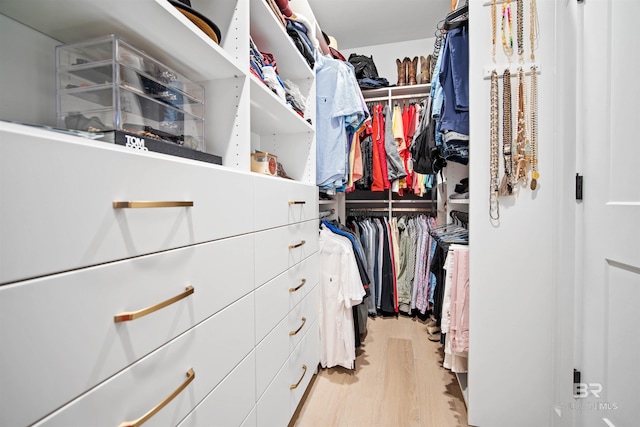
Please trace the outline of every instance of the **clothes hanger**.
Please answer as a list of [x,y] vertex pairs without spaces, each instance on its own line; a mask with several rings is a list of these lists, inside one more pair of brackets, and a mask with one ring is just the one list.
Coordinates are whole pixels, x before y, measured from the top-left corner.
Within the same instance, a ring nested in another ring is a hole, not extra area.
[[446,16],[443,28],[448,31],[468,24],[468,4],[465,5],[451,12]]

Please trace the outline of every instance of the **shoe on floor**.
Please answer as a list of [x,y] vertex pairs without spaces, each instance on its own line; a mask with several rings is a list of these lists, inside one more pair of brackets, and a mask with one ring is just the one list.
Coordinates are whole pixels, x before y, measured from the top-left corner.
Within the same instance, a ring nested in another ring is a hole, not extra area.
[[440,327],[435,324],[434,325],[428,326],[427,325],[427,330],[430,335],[431,335],[438,333],[439,335],[440,331]]
[[428,339],[433,342],[439,342],[441,338],[441,334],[438,332],[439,333],[432,334],[428,334]]

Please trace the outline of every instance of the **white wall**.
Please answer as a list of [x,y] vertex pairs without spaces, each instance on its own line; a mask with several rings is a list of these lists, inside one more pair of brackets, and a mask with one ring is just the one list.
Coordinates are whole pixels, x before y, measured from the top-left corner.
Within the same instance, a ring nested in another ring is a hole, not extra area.
[[[396,58],[401,60],[408,56],[412,60],[414,57],[427,56],[433,52],[435,38],[422,39],[403,42],[361,47],[353,49],[339,50],[347,60],[352,53],[373,57],[379,76],[388,79],[391,85],[396,85],[398,77],[396,62]],[[420,60],[419,58],[417,78],[419,82]],[[338,48],[340,42],[338,39]]]
[[[468,384],[469,388],[468,424],[495,427],[529,427],[550,426],[553,422],[554,306],[554,258],[556,241],[553,236],[556,193],[560,157],[555,154],[562,149],[563,140],[555,128],[559,108],[556,75],[556,2],[537,1],[541,34],[535,60],[542,70],[539,76],[539,169],[541,177],[536,192],[522,188],[517,196],[500,197],[500,220],[497,225],[489,219],[489,157],[490,81],[484,78],[484,67],[491,67],[491,8],[480,1],[470,2],[470,248],[470,343]],[[507,63],[501,48],[500,25],[498,19],[497,50],[497,67],[500,74]],[[529,69],[528,11],[525,28],[526,53],[525,69]],[[516,89],[516,78],[511,78],[512,88]]]

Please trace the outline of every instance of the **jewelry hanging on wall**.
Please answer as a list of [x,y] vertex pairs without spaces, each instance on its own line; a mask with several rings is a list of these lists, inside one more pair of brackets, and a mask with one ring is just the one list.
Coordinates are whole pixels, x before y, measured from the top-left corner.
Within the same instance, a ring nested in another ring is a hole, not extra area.
[[502,147],[503,151],[504,173],[498,194],[501,196],[511,195],[513,193],[512,178],[512,121],[511,98],[511,76],[510,71],[507,67],[504,72],[503,77],[503,138]]
[[[529,113],[529,127],[530,133],[532,178],[530,186],[531,190],[535,190],[540,176],[538,169],[538,160],[539,156],[538,147],[538,94],[537,71],[537,67],[534,62],[530,67],[531,75],[531,86]],[[535,61],[535,51],[540,34],[536,0],[530,0],[530,46],[531,52],[530,56],[532,61]]]
[[534,65],[531,66],[531,90],[529,114],[529,119],[530,125],[529,125],[531,136],[531,160],[532,174],[531,187],[530,185],[531,190],[535,190],[540,176],[538,169],[538,99],[537,76],[537,67]]
[[499,220],[499,179],[498,175],[499,161],[499,111],[498,100],[499,96],[498,77],[497,71],[494,69],[491,75],[491,100],[490,123],[490,201],[489,205],[490,211],[490,218],[494,220]]
[[517,12],[517,17],[516,15],[517,21],[517,48],[519,60],[520,63],[524,63],[524,39],[523,34],[524,26],[523,28],[524,14],[524,0],[517,0],[516,6]]
[[513,52],[513,44],[512,25],[511,4],[511,0],[504,0],[502,7],[502,16],[501,25],[502,43],[504,52],[510,63]]
[[537,0],[530,0],[530,12],[529,10],[530,18],[530,46],[531,52],[530,57],[532,61],[535,61],[535,56],[534,52],[537,47],[537,43],[539,38],[540,33],[538,17],[537,10]]
[[491,5],[491,12],[492,34],[492,59],[495,65],[496,47],[496,37],[497,29],[496,18],[497,6],[497,2],[496,0],[492,0]]
[[516,155],[514,156],[515,160],[514,185],[521,180],[527,181],[527,146],[526,125],[525,104],[526,106],[525,93],[525,76],[522,67],[519,67],[517,77],[517,84],[516,101],[518,110],[517,111],[517,130],[515,142]]
[[[490,108],[490,184],[489,211],[491,220],[498,220],[500,216],[499,211],[499,114],[499,84],[497,71],[494,66],[491,75]],[[491,5],[492,45],[492,59],[495,66],[496,60],[496,40],[497,26],[496,24],[497,0],[492,0]]]

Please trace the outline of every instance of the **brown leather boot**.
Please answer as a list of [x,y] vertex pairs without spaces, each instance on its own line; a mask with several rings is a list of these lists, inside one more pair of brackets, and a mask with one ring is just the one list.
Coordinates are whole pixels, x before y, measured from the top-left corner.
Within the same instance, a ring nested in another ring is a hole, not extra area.
[[420,70],[420,84],[429,84],[431,81],[430,69],[431,55],[427,57],[421,56],[420,65],[421,65]]
[[[396,59],[397,68],[398,76],[397,86],[402,86],[406,85],[406,69],[407,71],[406,63],[404,60]],[[406,57],[405,60],[407,59]]]
[[409,58],[405,58],[408,64],[407,66],[408,70],[408,84],[411,85],[416,85],[417,83],[417,76],[416,78],[418,62],[418,58],[417,56],[412,59],[411,61]]

